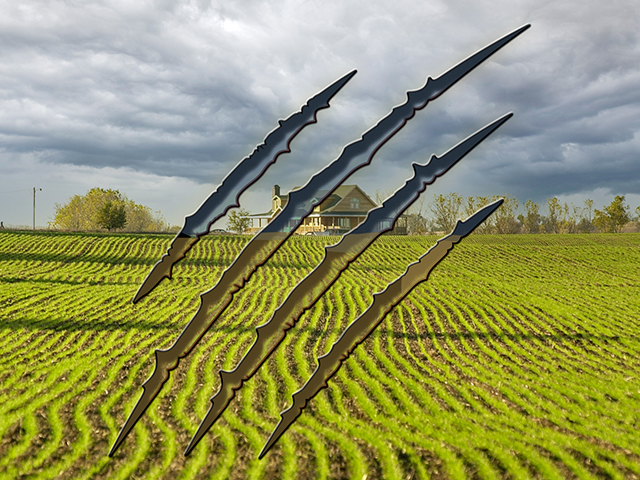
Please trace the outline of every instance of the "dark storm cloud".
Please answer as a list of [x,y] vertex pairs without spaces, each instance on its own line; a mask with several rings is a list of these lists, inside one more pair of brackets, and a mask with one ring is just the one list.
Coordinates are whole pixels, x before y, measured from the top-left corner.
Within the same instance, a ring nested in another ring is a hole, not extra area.
[[424,163],[432,153],[442,153],[477,129],[510,110],[516,116],[450,174],[456,183],[439,182],[464,194],[506,193],[540,200],[550,196],[608,188],[612,194],[640,193],[638,132],[640,128],[640,53],[638,8],[630,2],[465,2],[258,2],[229,4],[224,2],[69,3],[28,1],[3,5],[0,17],[0,178],[8,173],[12,159],[36,157],[39,168],[28,177],[51,176],[51,169],[125,167],[142,175],[182,178],[213,187],[277,125],[277,120],[295,112],[310,96],[355,67],[360,72],[332,102],[332,108],[319,113],[319,122],[294,140],[292,153],[282,158],[252,191],[267,196],[273,182],[286,189],[300,185],[407,97],[406,91],[420,88],[428,76],[435,77],[490,42],[529,21],[533,27],[489,60],[416,117],[381,150],[373,165],[355,179],[369,190],[396,188],[410,175],[410,162]]
[[[193,163],[211,159],[213,152],[224,159],[227,149],[246,142],[245,135],[273,118],[274,97],[267,92],[256,91],[251,75],[245,74],[241,51],[234,52],[228,38],[211,32],[202,58],[189,44],[191,39],[175,24],[175,9],[117,12],[110,8],[97,6],[81,9],[41,4],[29,13],[15,7],[13,28],[3,29],[2,95],[3,113],[0,118],[0,131],[5,148],[14,151],[44,151],[49,161],[97,166],[127,166],[144,170],[160,167],[155,173],[169,175],[181,173],[173,164]],[[223,21],[222,17],[210,16],[212,30]],[[32,14],[41,8],[45,18],[40,19]]]
[[[538,23],[532,20],[531,43],[523,42],[525,52],[516,60],[511,56],[506,63],[499,59],[487,69],[488,73],[473,83],[478,106],[501,105],[516,113],[516,118],[502,132],[507,138],[492,147],[491,154],[481,153],[483,169],[479,174],[487,190],[508,192],[524,200],[530,198],[540,201],[547,197],[585,192],[600,188],[609,189],[612,194],[640,194],[640,143],[637,138],[640,127],[640,70],[638,62],[640,53],[637,29],[639,10],[617,3],[615,8],[592,4],[571,6],[560,16],[558,10],[540,10]],[[469,114],[481,116],[480,109],[471,109]]]

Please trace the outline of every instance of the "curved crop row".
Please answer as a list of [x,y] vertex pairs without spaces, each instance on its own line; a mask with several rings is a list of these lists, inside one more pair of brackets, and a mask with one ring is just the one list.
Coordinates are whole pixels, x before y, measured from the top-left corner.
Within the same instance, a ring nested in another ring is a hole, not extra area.
[[353,354],[263,460],[256,458],[283,411],[345,327],[366,309],[374,293],[385,288],[436,241],[437,237],[380,237],[300,319],[256,375],[246,383],[191,456],[181,455],[221,383],[217,370],[234,368],[255,339],[255,327],[267,321],[293,288],[322,258],[325,245],[337,238],[292,237],[266,264],[257,270],[188,358],[184,360],[113,459],[106,455],[151,372],[153,350],[168,347],[199,308],[199,295],[213,286],[249,239],[243,236],[215,235],[205,236],[154,292],[134,306],[132,295],[171,242],[169,235],[48,234],[27,232],[1,232],[0,237],[0,467],[1,477],[76,478],[275,478],[377,478],[481,477],[630,478],[640,475],[638,334],[640,235],[472,235],[461,242],[421,285],[388,315],[374,333]]

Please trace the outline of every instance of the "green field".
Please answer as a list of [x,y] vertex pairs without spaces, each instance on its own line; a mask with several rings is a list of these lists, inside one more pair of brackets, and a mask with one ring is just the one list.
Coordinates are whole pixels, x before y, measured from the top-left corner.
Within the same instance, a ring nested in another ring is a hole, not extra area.
[[262,461],[256,458],[294,392],[302,386],[340,332],[368,306],[372,294],[383,289],[433,244],[437,237],[384,237],[378,240],[305,315],[261,371],[240,390],[225,413],[188,458],[182,455],[219,385],[218,369],[234,367],[253,341],[255,327],[266,321],[293,286],[319,262],[329,238],[294,237],[252,278],[190,356],[181,363],[157,399],[112,459],[108,452],[153,368],[153,350],[168,347],[197,310],[200,293],[212,287],[246,242],[245,236],[209,236],[174,269],[174,275],[135,306],[130,302],[142,280],[169,245],[172,237],[156,235],[118,235],[4,232],[0,236],[0,478],[354,478],[640,478],[640,234],[471,236],[461,242],[424,282],[388,316],[372,336],[365,341]]

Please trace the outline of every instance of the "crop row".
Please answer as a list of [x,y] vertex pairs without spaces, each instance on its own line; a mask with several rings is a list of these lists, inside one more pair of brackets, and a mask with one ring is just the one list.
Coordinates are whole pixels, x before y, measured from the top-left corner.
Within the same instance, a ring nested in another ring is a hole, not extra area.
[[219,386],[218,370],[234,368],[255,339],[255,327],[267,321],[288,293],[321,259],[327,238],[293,238],[256,272],[202,341],[179,367],[113,459],[105,455],[142,392],[141,385],[151,372],[153,349],[168,347],[199,307],[199,294],[212,287],[247,242],[240,236],[205,237],[174,270],[173,281],[165,281],[149,296],[134,306],[130,300],[149,269],[167,249],[170,236],[41,234],[8,232],[0,234],[0,477],[28,475],[40,478],[202,478],[342,478],[517,477],[633,478],[640,475],[640,444],[636,435],[640,405],[640,362],[638,358],[640,237],[635,235],[540,236],[472,236],[462,242],[407,299],[392,311],[370,338],[361,345],[263,460],[256,458],[292,397],[314,371],[317,357],[326,352],[348,324],[367,308],[373,293],[381,290],[434,243],[435,237],[384,237],[376,241],[300,320],[262,369],[238,391],[230,406],[188,458],[181,455]]

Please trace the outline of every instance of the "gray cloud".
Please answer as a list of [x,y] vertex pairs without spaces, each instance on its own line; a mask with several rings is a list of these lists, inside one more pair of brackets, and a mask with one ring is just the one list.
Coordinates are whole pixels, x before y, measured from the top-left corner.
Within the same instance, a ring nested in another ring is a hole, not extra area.
[[[201,185],[213,188],[240,159],[249,154],[280,119],[296,111],[309,96],[355,67],[359,73],[319,116],[319,122],[294,141],[292,154],[286,156],[246,195],[248,209],[260,211],[260,199],[276,181],[286,189],[302,183],[405,98],[405,91],[421,87],[428,76],[436,76],[493,40],[529,21],[533,27],[414,119],[381,152],[373,165],[354,178],[368,190],[396,188],[410,175],[410,162],[424,163],[432,153],[441,153],[480,127],[510,110],[515,117],[440,184],[466,194],[508,193],[538,200],[554,195],[573,195],[606,187],[612,194],[640,194],[638,133],[640,126],[639,8],[630,2],[484,2],[308,2],[300,4],[293,2],[157,2],[131,5],[97,2],[75,4],[29,1],[0,6],[0,193],[37,182],[52,194],[40,224],[52,215],[53,204],[92,187],[101,168],[124,169],[140,181],[127,186],[129,197],[163,211],[176,224],[193,206],[181,207],[163,195],[150,194],[150,179],[167,178],[165,185]],[[25,211],[4,200],[0,214],[8,223],[20,223]],[[74,172],[74,181],[51,183],[52,172]]]

